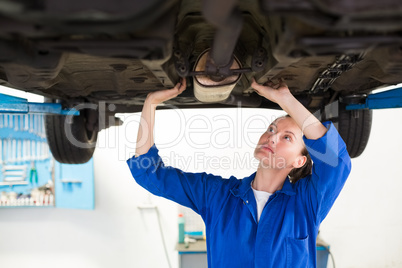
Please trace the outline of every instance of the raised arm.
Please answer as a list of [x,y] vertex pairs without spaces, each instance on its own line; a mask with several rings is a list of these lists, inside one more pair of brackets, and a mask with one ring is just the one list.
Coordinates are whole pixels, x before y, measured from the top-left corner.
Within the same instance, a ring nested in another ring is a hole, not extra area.
[[345,144],[331,123],[327,122],[328,129],[295,98],[293,96],[284,82],[282,80],[277,86],[270,83],[266,85],[260,85],[254,81],[252,85],[257,93],[276,103],[295,120],[304,133],[304,142],[314,163],[312,174],[306,179],[298,181],[300,189],[299,195],[305,202],[307,210],[311,212],[311,217],[320,222],[325,218],[340,192],[351,170],[351,162]]
[[281,80],[278,86],[272,83],[268,83],[264,85],[258,84],[254,79],[252,86],[256,91],[260,95],[276,103],[286,112],[294,119],[301,129],[306,138],[315,140],[321,137],[325,134],[327,130],[320,121],[297,100],[291,93],[289,89],[285,83]]
[[141,115],[140,124],[138,131],[137,140],[136,151],[135,155],[138,156],[147,153],[154,143],[154,138],[153,136],[154,130],[155,114],[156,106],[165,101],[175,97],[182,93],[186,88],[186,79],[181,79],[183,80],[174,87],[175,88],[152,92],[148,94],[143,107]]
[[214,196],[217,190],[217,185],[223,181],[233,183],[233,180],[224,180],[219,176],[205,173],[189,173],[173,167],[165,166],[162,159],[159,155],[158,150],[154,144],[153,130],[154,132],[155,110],[157,105],[182,93],[186,87],[186,81],[182,79],[182,82],[177,84],[173,89],[158,91],[148,94],[143,107],[137,141],[136,153],[135,157],[128,159],[127,163],[134,178],[139,185],[153,194],[159,196],[163,197],[190,208],[204,217],[205,217],[209,202]]

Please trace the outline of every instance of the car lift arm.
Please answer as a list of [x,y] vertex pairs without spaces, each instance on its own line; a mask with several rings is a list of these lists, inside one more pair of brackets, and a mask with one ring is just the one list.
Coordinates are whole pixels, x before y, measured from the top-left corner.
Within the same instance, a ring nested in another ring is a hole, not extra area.
[[365,100],[365,103],[359,104],[350,104],[346,106],[346,110],[351,110],[372,109],[376,109],[397,108],[401,108],[402,106],[402,86],[401,88],[397,88],[395,89],[369,95]]
[[[79,111],[74,109],[63,109],[60,103],[32,103],[27,101],[27,99],[1,94],[0,95],[0,113],[44,113],[48,114],[71,115],[79,116]],[[397,108],[402,108],[402,87],[370,95],[366,98],[364,103],[354,104],[350,104],[346,106],[346,110],[376,109]]]
[[76,116],[79,115],[79,111],[73,108],[71,109],[63,109],[61,103],[38,103],[28,102],[27,99],[12,96],[4,94],[0,94],[0,113],[20,113],[24,114],[31,113],[42,113],[49,114],[68,115],[72,115]]

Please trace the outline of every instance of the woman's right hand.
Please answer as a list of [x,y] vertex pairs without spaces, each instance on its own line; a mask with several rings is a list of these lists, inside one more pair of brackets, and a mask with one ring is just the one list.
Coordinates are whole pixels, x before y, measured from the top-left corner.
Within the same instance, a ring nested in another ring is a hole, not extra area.
[[151,103],[149,104],[157,105],[163,102],[173,98],[177,96],[183,92],[186,88],[186,79],[182,78],[181,82],[177,83],[175,87],[171,89],[160,90],[158,91],[152,92],[147,95],[146,102]]
[[293,96],[288,87],[283,80],[280,80],[279,84],[276,85],[271,82],[269,82],[264,85],[259,85],[253,78],[252,86],[256,91],[260,95],[276,103],[287,113],[294,119],[304,134],[308,139],[312,139],[316,140],[326,134],[327,128],[307,109]]

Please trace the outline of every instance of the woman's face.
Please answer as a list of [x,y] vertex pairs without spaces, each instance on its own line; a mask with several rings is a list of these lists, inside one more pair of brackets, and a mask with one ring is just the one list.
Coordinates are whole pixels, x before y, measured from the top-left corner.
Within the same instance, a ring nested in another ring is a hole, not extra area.
[[261,165],[264,167],[278,169],[290,168],[290,169],[302,167],[306,161],[306,157],[301,153],[304,148],[304,144],[302,132],[295,121],[289,117],[281,117],[276,120],[269,126],[267,130],[260,138],[254,153],[255,158],[259,160]]

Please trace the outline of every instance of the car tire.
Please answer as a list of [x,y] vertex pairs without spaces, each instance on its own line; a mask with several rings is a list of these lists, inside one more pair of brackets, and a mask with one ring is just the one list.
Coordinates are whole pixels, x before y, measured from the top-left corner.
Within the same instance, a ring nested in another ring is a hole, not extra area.
[[341,136],[345,142],[347,147],[348,152],[351,158],[355,158],[361,155],[365,149],[367,145],[370,135],[372,123],[372,110],[354,110],[352,111],[346,110],[346,104],[342,103],[339,103],[339,113],[338,130]]
[[87,120],[85,110],[80,112],[80,116],[50,115],[45,115],[45,129],[50,150],[54,158],[60,163],[73,164],[80,164],[88,162],[93,155],[96,145],[98,130],[89,131],[86,126],[86,122]]

